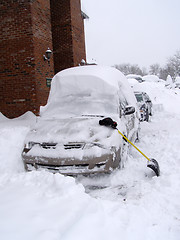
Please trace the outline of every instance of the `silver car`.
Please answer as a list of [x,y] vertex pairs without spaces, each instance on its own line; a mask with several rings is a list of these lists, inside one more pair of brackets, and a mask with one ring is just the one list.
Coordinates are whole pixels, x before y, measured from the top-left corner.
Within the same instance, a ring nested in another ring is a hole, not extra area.
[[94,66],[82,66],[64,70],[54,76],[51,87],[49,98],[46,106],[42,107],[36,124],[26,137],[25,144],[22,154],[25,169],[29,171],[41,169],[45,169],[54,173],[57,172],[67,175],[71,175],[97,173],[109,173],[115,169],[122,167],[125,159],[127,149],[127,144],[118,133],[116,128],[99,125],[99,121],[107,117],[111,118],[117,123],[117,127],[132,141],[136,139],[138,132],[139,121],[137,116],[136,101],[135,97],[123,74],[114,68]]
[[141,118],[140,116],[140,121],[149,121],[149,116],[152,116],[152,102],[150,98],[146,92],[134,92],[135,96],[136,97],[139,108],[140,114]]

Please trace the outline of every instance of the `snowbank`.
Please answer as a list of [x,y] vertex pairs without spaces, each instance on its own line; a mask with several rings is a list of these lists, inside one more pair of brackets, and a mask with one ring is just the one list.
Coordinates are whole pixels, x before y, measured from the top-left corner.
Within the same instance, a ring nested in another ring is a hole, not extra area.
[[90,178],[79,178],[65,177],[59,174],[53,174],[44,171],[38,172],[25,172],[22,165],[21,154],[25,136],[35,120],[31,113],[28,117],[24,117],[14,120],[5,119],[1,114],[0,129],[0,234],[2,240],[9,240],[13,239],[24,240],[72,240],[76,239],[81,240],[88,239],[118,240],[121,238],[125,240],[130,240],[134,239],[141,240],[155,240],[159,239],[168,240],[178,240],[180,235],[180,193],[179,189],[180,183],[180,130],[179,126],[180,112],[179,108],[180,98],[179,90],[166,89],[163,84],[152,82],[140,83],[136,87],[140,90],[146,91],[152,99],[154,104],[159,103],[163,104],[165,111],[154,114],[150,123],[143,122],[141,126],[141,141],[136,145],[149,156],[157,159],[160,165],[161,171],[161,177],[152,177],[152,171],[146,168],[146,160],[135,150],[131,148],[131,154],[123,170],[119,170],[108,176],[97,176]]
[[37,119],[36,115],[33,113],[29,111],[24,114],[16,118],[11,119],[7,118],[1,113],[0,114],[0,129],[7,126],[13,127],[12,126],[18,127],[16,126],[25,126],[30,127],[34,125],[36,123]]
[[131,87],[135,87],[133,86],[139,83],[136,79],[132,78],[129,78],[127,79]]
[[145,75],[147,76],[143,76],[143,80],[147,82],[160,82],[160,80],[158,76],[154,75]]
[[24,139],[30,128],[26,127],[18,126],[16,127],[8,125],[8,127],[2,127],[0,123],[0,148],[1,152],[0,157],[0,174],[2,174],[8,172],[14,173],[15,172],[20,172],[24,171],[24,167],[21,158],[21,153],[23,149],[24,145]]
[[175,83],[176,83],[180,84],[180,77],[176,77],[175,79]]
[[9,119],[7,118],[0,112],[0,122],[3,121],[7,121]]
[[180,91],[171,89],[167,89],[164,84],[165,83],[157,82],[159,83],[153,82],[144,82],[134,85],[134,88],[133,86],[134,91],[143,91],[147,93],[150,97],[152,101],[154,109],[158,108],[157,109],[157,111],[164,109],[166,111],[173,113],[180,113],[179,103],[180,101]]
[[36,121],[36,117],[32,112],[28,112],[18,118],[10,119],[4,117],[0,119],[0,148],[1,152],[0,157],[0,173],[9,172],[13,173],[16,172],[20,172],[24,171],[24,167],[21,158],[21,153],[24,146],[24,140],[27,134],[35,123]]
[[133,74],[129,74],[125,76],[129,79],[142,79],[142,76],[141,75]]

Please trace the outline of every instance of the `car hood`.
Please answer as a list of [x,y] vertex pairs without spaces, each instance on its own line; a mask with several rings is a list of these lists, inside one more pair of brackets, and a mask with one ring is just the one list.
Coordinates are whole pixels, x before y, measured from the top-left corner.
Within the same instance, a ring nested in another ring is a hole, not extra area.
[[[44,119],[40,118],[34,127],[34,129],[30,131],[26,138],[25,142],[50,143],[58,143],[81,142],[86,142],[84,143],[92,142],[96,142],[103,145],[112,146],[118,146],[122,140],[117,131],[117,130],[113,129],[109,127],[101,126],[99,125],[99,121],[103,117],[94,116],[96,117],[86,116],[76,117],[61,119]],[[125,128],[121,122],[121,132]],[[116,117],[114,120],[118,120]]]

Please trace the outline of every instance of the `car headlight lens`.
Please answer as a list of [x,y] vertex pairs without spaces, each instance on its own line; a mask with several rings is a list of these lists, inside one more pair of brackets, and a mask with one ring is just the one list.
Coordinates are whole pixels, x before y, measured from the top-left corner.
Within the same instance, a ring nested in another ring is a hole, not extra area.
[[33,142],[29,142],[25,144],[24,148],[29,149],[30,149],[36,144]]

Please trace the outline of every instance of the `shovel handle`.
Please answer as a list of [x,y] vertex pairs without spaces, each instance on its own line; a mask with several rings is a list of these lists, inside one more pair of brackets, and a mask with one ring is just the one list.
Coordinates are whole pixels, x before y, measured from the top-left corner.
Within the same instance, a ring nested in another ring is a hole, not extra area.
[[132,143],[129,139],[125,136],[117,129],[119,134],[128,142],[137,150],[149,161],[151,161],[145,154]]

